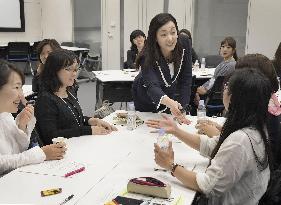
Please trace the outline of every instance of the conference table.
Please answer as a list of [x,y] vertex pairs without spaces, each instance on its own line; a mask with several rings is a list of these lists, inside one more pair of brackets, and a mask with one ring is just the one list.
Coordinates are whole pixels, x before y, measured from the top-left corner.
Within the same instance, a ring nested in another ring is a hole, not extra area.
[[[96,109],[99,108],[104,100],[108,100],[110,102],[127,102],[132,101],[131,87],[135,77],[137,76],[139,72],[133,69],[125,69],[121,70],[110,70],[96,71],[92,71],[97,79],[96,88]],[[215,68],[207,68],[205,69],[200,69],[197,71],[192,71],[192,74],[196,76],[196,80],[204,82],[211,78],[214,74]],[[203,83],[197,84],[200,85]]]
[[[66,204],[90,205],[88,204],[101,205],[111,200],[117,196],[122,196],[141,199],[164,205],[168,204],[187,205],[192,203],[195,192],[187,188],[175,178],[171,176],[169,172],[162,171],[153,171],[157,166],[154,161],[154,144],[157,140],[157,133],[151,133],[152,129],[143,124],[132,131],[126,129],[126,126],[117,125],[118,130],[108,135],[100,136],[83,136],[70,138],[66,142],[68,150],[63,160],[51,161],[46,161],[40,164],[24,166],[13,171],[0,178],[0,204],[50,204],[60,204],[64,199],[73,194],[75,196]],[[131,178],[143,176],[148,176],[156,178],[170,184],[172,188],[171,197],[167,199],[154,198],[137,194],[127,193],[126,189],[126,185]],[[197,172],[204,172],[208,164],[208,160],[200,155],[198,151],[194,150],[183,143],[173,136],[170,136],[175,154],[175,162],[181,164],[190,170]],[[41,198],[40,191],[52,188],[62,188],[62,193],[55,195]],[[178,125],[183,129],[190,132],[195,133],[196,117],[192,116],[187,117],[193,121],[190,125]],[[65,178],[63,174],[75,168],[72,167],[83,166],[85,170],[69,177]],[[159,118],[161,115],[154,113],[136,113],[144,121],[153,118]],[[115,123],[116,112],[103,119],[111,123]],[[224,118],[214,118],[218,122]]]

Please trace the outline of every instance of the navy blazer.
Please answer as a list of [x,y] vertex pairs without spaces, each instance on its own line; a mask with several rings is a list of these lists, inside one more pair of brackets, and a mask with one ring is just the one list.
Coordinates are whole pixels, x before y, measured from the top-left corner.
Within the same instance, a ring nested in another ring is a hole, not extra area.
[[[179,35],[178,39],[178,43],[180,43],[183,48],[182,56],[180,66],[177,72],[175,71],[173,78],[171,78],[170,71],[167,63],[162,56],[158,63],[157,61],[155,66],[148,68],[143,67],[143,60],[141,63],[141,69],[140,73],[136,77],[133,83],[133,87],[132,91],[136,110],[144,112],[161,112],[167,110],[166,106],[160,104],[161,99],[166,95],[172,99],[177,100],[182,106],[186,106],[189,102],[191,89],[192,79],[192,72],[191,49],[190,43],[187,37]],[[174,95],[178,92],[178,96]]]

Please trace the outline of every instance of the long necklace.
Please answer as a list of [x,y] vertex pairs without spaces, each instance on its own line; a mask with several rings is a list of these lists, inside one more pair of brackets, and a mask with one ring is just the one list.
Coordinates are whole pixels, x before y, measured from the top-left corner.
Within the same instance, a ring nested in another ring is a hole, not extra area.
[[[75,119],[79,127],[82,125],[80,124],[79,121],[76,116],[74,112],[69,105],[63,98],[59,96],[59,97],[66,105],[71,112]],[[79,106],[80,106],[78,99],[69,92],[66,92],[69,94],[77,101]],[[81,117],[80,114],[78,117],[80,118]],[[73,106],[75,107],[74,104]],[[79,114],[79,110],[78,113]]]

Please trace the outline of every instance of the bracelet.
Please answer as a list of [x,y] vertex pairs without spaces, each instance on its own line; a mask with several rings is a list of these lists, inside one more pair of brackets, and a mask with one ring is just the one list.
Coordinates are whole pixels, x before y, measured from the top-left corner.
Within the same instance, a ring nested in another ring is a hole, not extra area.
[[177,164],[172,163],[171,175],[174,177],[175,177],[174,174],[175,171],[178,166],[181,167],[185,168],[184,167],[184,166]]

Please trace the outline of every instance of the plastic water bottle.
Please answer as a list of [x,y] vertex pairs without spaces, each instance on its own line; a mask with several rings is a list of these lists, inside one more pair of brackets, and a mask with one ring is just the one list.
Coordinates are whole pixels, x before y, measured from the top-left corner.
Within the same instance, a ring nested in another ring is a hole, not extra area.
[[199,69],[199,63],[197,59],[194,64],[194,71],[198,71]]
[[157,143],[160,148],[163,149],[167,150],[169,146],[169,135],[167,134],[166,133],[164,129],[162,128],[160,128],[158,132],[158,134]]
[[127,128],[128,130],[132,130],[136,129],[136,114],[134,104],[133,102],[129,102],[128,105],[128,109],[127,124]]
[[200,100],[199,103],[197,111],[197,120],[198,124],[199,122],[201,123],[207,120],[206,114],[206,110],[204,102],[204,100]]
[[201,69],[205,69],[206,67],[206,65],[205,58],[202,58],[201,65]]

